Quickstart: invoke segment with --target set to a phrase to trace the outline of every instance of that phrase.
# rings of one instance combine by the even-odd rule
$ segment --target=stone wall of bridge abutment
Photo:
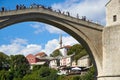
[[[110,75],[112,76],[104,76],[98,77],[98,79],[96,80],[120,80],[120,77],[118,76],[114,76]]]
[[[102,75],[100,76],[98,76],[98,80],[120,80],[120,25],[112,25],[114,26],[109,26],[104,28],[103,33],[103,68]]]
[[[78,41],[85,47],[94,63],[94,64],[96,67],[97,72],[98,76],[101,76],[103,73],[103,51],[102,40],[103,26],[90,22],[81,20],[79,19],[73,18],[75,17],[68,16],[58,13],[48,10],[41,8],[36,8],[32,9],[18,10],[13,11],[1,12],[0,13],[0,29],[1,29],[7,26],[21,22],[30,21],[36,21],[46,23],[54,26],[63,30],[68,33],[72,36]]]

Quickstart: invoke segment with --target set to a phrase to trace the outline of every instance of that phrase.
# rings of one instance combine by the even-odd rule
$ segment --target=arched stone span
[[[103,53],[102,48],[102,36],[103,26],[90,22],[81,20],[80,19],[76,19],[76,18],[64,15],[56,12],[41,8],[35,8],[31,9],[17,10],[14,11],[0,12],[0,29],[1,29],[7,26],[17,23],[28,21],[36,21],[46,23],[54,26],[63,30],[68,33],[72,36],[79,42],[84,46],[90,55],[93,61],[95,66],[96,66],[98,73],[99,77],[101,75],[102,71],[102,59],[103,61],[102,54],[103,56],[102,51]]]

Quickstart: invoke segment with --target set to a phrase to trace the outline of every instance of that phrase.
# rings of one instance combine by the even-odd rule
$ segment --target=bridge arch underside
[[[42,22],[48,24],[49,24],[58,28],[66,32],[72,36],[85,47],[85,48],[89,54],[91,58],[96,69],[96,75],[98,75],[98,68],[100,65],[99,61],[95,58],[96,53],[95,55],[96,51],[97,53],[95,46],[94,48],[94,44],[87,38],[89,37],[85,35],[84,32],[80,31],[78,28],[71,24],[73,22],[67,21],[63,19],[48,15],[42,14],[31,13],[29,14],[24,14],[24,15],[22,14],[18,16],[19,15],[13,15],[15,16],[8,17],[8,20],[2,21],[4,22],[0,23],[0,29],[14,24],[22,22],[31,21]],[[7,16],[5,18],[7,19]]]

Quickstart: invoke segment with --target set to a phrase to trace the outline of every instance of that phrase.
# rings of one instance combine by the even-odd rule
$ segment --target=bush
[[[91,67],[87,73],[85,75],[81,76],[81,80],[94,80],[95,71],[94,67]]]
[[[76,76],[72,78],[74,79],[72,80],[81,80],[80,76]]]
[[[51,69],[48,67],[43,66],[38,70],[36,70],[31,73],[24,76],[23,80],[57,80],[57,71],[53,69]]]
[[[3,70],[1,70],[0,73],[0,80],[13,80],[13,74],[11,72]]]

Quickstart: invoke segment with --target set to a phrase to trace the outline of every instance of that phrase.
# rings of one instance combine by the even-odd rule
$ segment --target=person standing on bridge
[[[22,9],[22,5],[20,3],[19,9],[21,10]]]
[[[70,15],[70,13],[68,11],[66,12],[69,17]]]
[[[61,15],[61,10],[59,9],[58,10],[58,11]]]
[[[79,14],[77,14],[77,19],[79,19]]]
[[[86,21],[86,16],[82,16],[82,20]]]
[[[62,14],[64,15],[65,14],[64,10]]]
[[[2,12],[6,10],[4,9],[6,8],[2,7]]]
[[[52,11],[52,7],[47,7],[49,8],[47,9]]]
[[[22,8],[22,9],[26,9],[26,7],[23,3]]]
[[[16,5],[16,10],[20,9],[19,8],[19,5]]]

